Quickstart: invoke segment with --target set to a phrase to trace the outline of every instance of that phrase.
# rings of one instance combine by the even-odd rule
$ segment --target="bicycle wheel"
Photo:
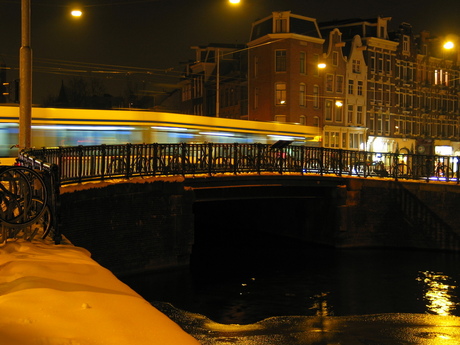
[[[444,165],[437,167],[436,170],[435,174],[438,179],[441,178],[448,178],[450,179],[452,177],[450,171],[449,167]]]
[[[112,178],[126,174],[126,166],[124,161],[120,158],[114,158],[108,166],[107,171],[107,175]]]
[[[354,170],[357,176],[369,176],[370,174],[370,168],[368,163],[366,162],[358,162],[354,164]]]
[[[43,215],[48,199],[48,195],[45,183],[42,177],[34,170],[23,167],[10,167],[0,172],[0,181],[2,194],[0,192],[0,218],[3,224],[10,228],[24,227],[30,225]]]
[[[410,168],[407,164],[403,163],[399,163],[394,169],[395,170],[394,173],[396,173],[398,177],[406,178],[406,179],[410,177],[411,176],[411,172]]]
[[[133,173],[136,174],[140,175],[142,177],[149,175],[150,171],[149,166],[149,160],[145,157],[140,157],[135,161],[133,169]]]

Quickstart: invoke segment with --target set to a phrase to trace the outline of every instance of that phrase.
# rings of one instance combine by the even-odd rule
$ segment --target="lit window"
[[[275,101],[277,105],[285,105],[286,103],[286,83],[276,83],[275,86]]]

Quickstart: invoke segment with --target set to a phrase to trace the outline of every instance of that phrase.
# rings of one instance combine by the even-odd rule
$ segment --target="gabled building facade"
[[[313,18],[294,14],[289,11],[272,12],[272,14],[253,23],[249,42],[243,50],[221,46],[195,47],[198,59],[189,67],[184,83],[184,112],[209,116],[221,116],[260,121],[288,123],[317,128],[315,140],[306,144],[334,148],[386,152],[441,154],[460,154],[460,87],[459,48],[449,51],[442,48],[443,38],[432,37],[427,31],[415,35],[410,24],[403,22],[395,32],[389,32],[390,17],[379,17],[371,19],[356,19],[319,23]],[[226,102],[222,96],[227,88],[238,92],[240,101]],[[232,56],[231,68],[222,72],[223,59],[216,59],[221,54]],[[318,68],[324,62],[325,68]]]
[[[286,122],[322,128],[323,124],[323,104],[321,98],[323,79],[317,64],[322,60],[324,42],[315,19],[302,16],[294,15],[289,11],[272,13],[272,15],[253,23],[248,48],[248,116],[249,120]]]
[[[183,113],[206,116],[233,118],[239,119],[243,118],[247,118],[247,97],[246,76],[247,68],[246,63],[247,59],[245,45],[213,44],[206,46],[195,46],[191,48],[195,50],[196,59],[192,63],[188,64],[182,79],[182,105],[181,109]]]

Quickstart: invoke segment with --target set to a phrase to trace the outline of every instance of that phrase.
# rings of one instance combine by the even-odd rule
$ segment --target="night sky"
[[[378,15],[392,17],[391,26],[395,29],[402,21],[412,24],[416,32],[425,29],[437,35],[456,33],[460,35],[460,0],[427,1],[419,0],[376,1],[366,0],[334,1],[280,0],[244,0],[237,6],[230,5],[227,0],[87,0],[80,2],[85,14],[78,20],[69,17],[70,9],[75,2],[63,0],[32,0],[31,43],[34,61],[34,102],[41,103],[44,97],[58,93],[61,80],[74,76],[98,78],[108,85],[107,92],[115,96],[121,95],[129,82],[142,84],[147,89],[165,89],[175,84],[185,62],[195,58],[191,46],[213,43],[247,43],[252,21],[268,16],[272,11],[290,10],[294,13],[315,18],[320,22],[348,18],[372,18]],[[7,66],[13,68],[8,71],[7,78],[14,81],[17,77],[20,44],[20,0],[0,0],[0,54]]]

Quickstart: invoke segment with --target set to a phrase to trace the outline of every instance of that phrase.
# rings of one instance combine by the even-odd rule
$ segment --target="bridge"
[[[162,144],[52,148],[23,151],[18,159],[21,165],[49,172],[56,178],[58,189],[54,191],[57,212],[54,233],[63,232],[74,243],[90,250],[100,263],[116,272],[120,272],[186,265],[197,237],[194,222],[217,211],[227,213],[221,214],[224,220],[239,217],[227,206],[212,209],[220,202],[246,203],[257,219],[257,224],[277,225],[278,234],[316,243],[338,247],[401,247],[456,251],[460,249],[459,228],[455,221],[458,190],[458,161],[456,157],[447,157],[349,151],[289,145],[286,141],[273,146],[256,144]],[[281,225],[296,217],[291,227]],[[137,253],[151,254],[148,260]]]

